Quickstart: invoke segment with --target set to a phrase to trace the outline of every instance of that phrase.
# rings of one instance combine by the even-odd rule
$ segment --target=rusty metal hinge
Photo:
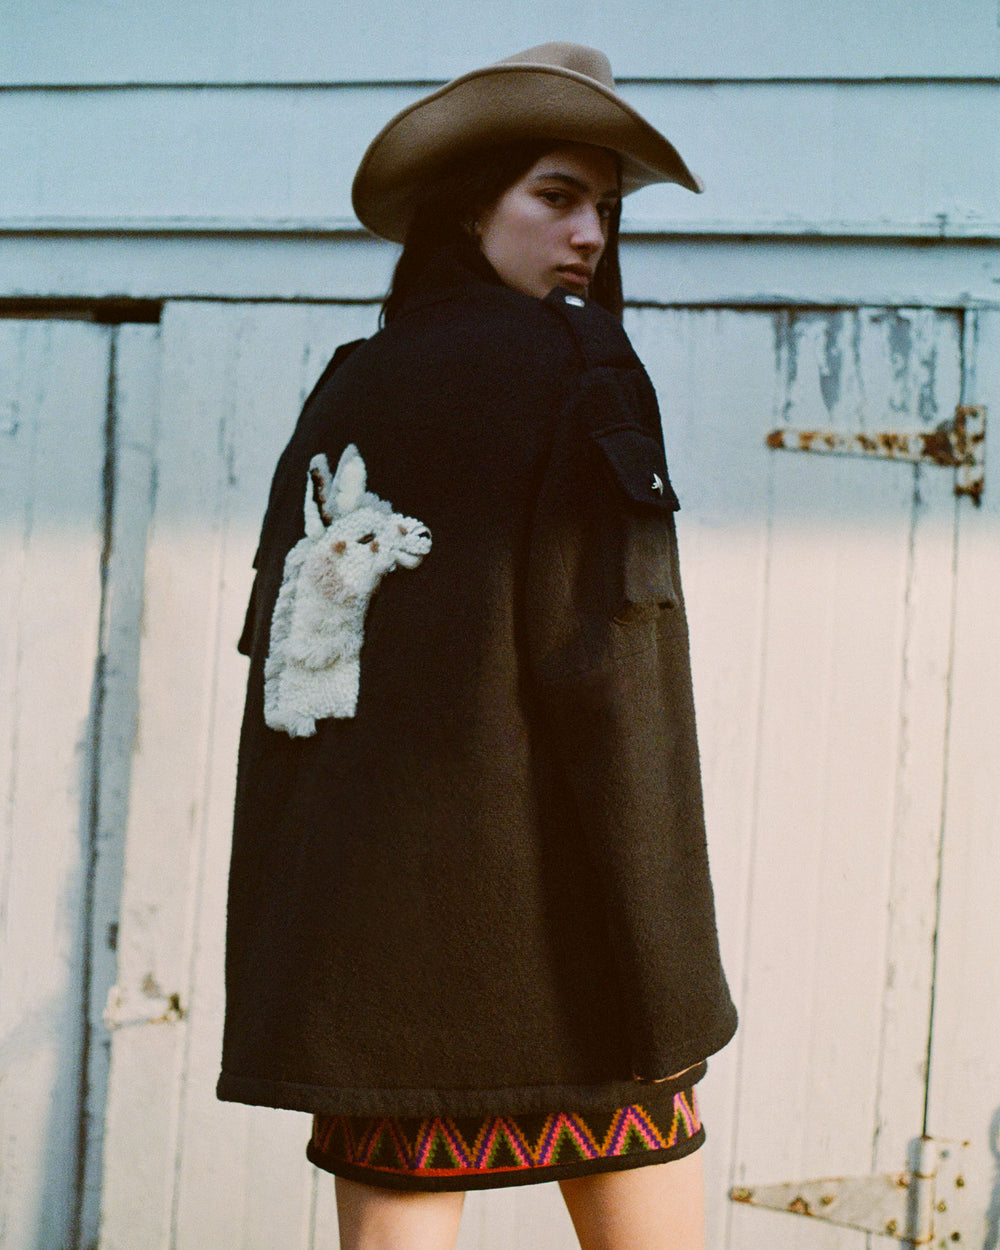
[[[928,463],[956,469],[955,495],[971,497],[976,505],[980,505],[984,484],[986,407],[981,405],[962,405],[956,408],[955,416],[926,431],[882,432],[795,429],[784,427],[773,430],[766,436],[766,446],[776,449],[888,459],[917,463]]]
[[[136,994],[117,984],[111,987],[103,1014],[104,1025],[109,1031],[141,1025],[158,1024],[171,1024],[184,1020],[187,1016],[187,1009],[181,1003],[179,993],[164,993],[151,973],[147,974],[139,988],[140,992]]]
[[[765,1209],[788,1212],[873,1234],[892,1237],[908,1245],[942,1248],[966,1244],[967,1217],[962,1202],[965,1185],[963,1166],[968,1144],[921,1137],[915,1144],[912,1168],[899,1173],[732,1188],[730,1200]]]

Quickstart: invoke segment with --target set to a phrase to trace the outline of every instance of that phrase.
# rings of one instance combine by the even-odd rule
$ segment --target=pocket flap
[[[592,436],[604,454],[620,486],[633,502],[666,511],[676,511],[681,507],[669,480],[664,452],[657,439],[641,427],[633,425],[619,425],[592,432]]]

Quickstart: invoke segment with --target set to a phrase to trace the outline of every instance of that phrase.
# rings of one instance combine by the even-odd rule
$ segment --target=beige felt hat
[[[370,143],[354,179],[351,202],[360,221],[377,234],[397,242],[404,240],[416,190],[457,156],[510,140],[544,138],[593,144],[619,152],[623,161],[623,195],[655,182],[674,182],[698,193],[704,188],[672,144],[617,94],[610,64],[604,53],[577,44],[554,42],[535,47],[455,79],[397,114]]]

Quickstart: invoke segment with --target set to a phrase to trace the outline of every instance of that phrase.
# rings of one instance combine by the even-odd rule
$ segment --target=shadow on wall
[[[981,1250],[1000,1250],[1000,1107],[991,1119],[989,1135],[989,1147],[995,1162],[994,1179],[990,1202],[987,1211],[986,1236]]]

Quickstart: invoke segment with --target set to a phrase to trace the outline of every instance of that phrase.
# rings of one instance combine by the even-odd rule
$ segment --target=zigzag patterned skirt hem
[[[474,1117],[415,1117],[336,1115],[315,1115],[307,1156],[315,1166],[339,1176],[375,1186],[426,1191],[470,1190],[538,1183],[673,1161],[696,1151],[706,1138],[692,1085],[659,1098],[652,1088],[646,1101],[608,1111],[566,1112]]]

